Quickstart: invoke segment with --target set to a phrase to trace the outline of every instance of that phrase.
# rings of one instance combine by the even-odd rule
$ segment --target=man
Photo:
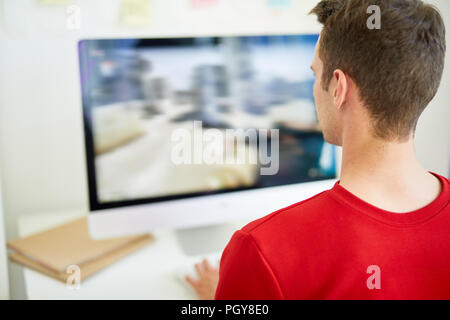
[[[252,222],[234,234],[222,255],[215,299],[450,299],[450,183],[447,178],[427,172],[416,159],[413,141],[416,124],[422,112],[436,94],[443,72],[445,52],[445,28],[441,17],[436,9],[418,0],[323,0],[312,11],[324,26],[316,50],[312,66],[316,79],[314,94],[319,119],[326,141],[343,147],[341,179],[332,189]],[[202,298],[212,297],[216,271],[204,261],[197,269],[200,275],[200,281],[189,280]],[[367,8],[372,5],[378,5],[381,13],[381,29],[367,28]]]

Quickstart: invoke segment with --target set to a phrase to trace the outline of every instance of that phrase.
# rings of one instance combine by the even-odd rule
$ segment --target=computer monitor
[[[336,177],[336,150],[324,141],[316,115],[313,96],[314,79],[310,68],[318,35],[267,35],[259,36],[81,40],[79,46],[90,213],[89,224],[91,234],[95,239],[164,228],[189,228],[221,223],[232,220],[261,217],[271,212],[302,200],[332,186]],[[207,148],[216,152],[216,159],[225,159],[233,161],[213,161],[204,156]],[[244,155],[244,161],[237,161],[237,154]]]

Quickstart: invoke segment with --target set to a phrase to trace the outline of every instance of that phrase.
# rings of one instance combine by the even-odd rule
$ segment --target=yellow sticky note
[[[150,24],[151,4],[151,0],[122,0],[121,4],[120,15],[120,22],[125,25],[132,26],[145,26]]]

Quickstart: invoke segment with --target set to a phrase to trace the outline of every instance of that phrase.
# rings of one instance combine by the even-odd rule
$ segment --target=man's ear
[[[347,99],[347,97],[349,86],[347,76],[342,70],[338,69],[333,72],[334,83],[335,81],[336,85],[333,91],[333,100],[335,105],[337,109],[341,109]]]

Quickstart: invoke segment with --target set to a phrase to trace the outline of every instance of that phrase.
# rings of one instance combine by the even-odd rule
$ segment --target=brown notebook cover
[[[64,281],[69,276],[66,272],[68,266],[73,265],[77,265],[81,268],[82,280],[106,266],[152,241],[153,237],[148,234],[107,239],[105,240],[95,240],[91,238],[88,233],[87,219],[85,217],[52,229],[23,238],[10,241],[6,246],[16,252],[10,254],[11,260]]]
[[[153,240],[150,235],[132,243],[122,248],[109,253],[103,256],[80,265],[80,281],[82,281],[120,259],[146,245]],[[72,274],[65,272],[54,272],[18,253],[14,252],[9,255],[11,261],[25,266],[29,268],[61,281],[66,282],[68,277]]]

